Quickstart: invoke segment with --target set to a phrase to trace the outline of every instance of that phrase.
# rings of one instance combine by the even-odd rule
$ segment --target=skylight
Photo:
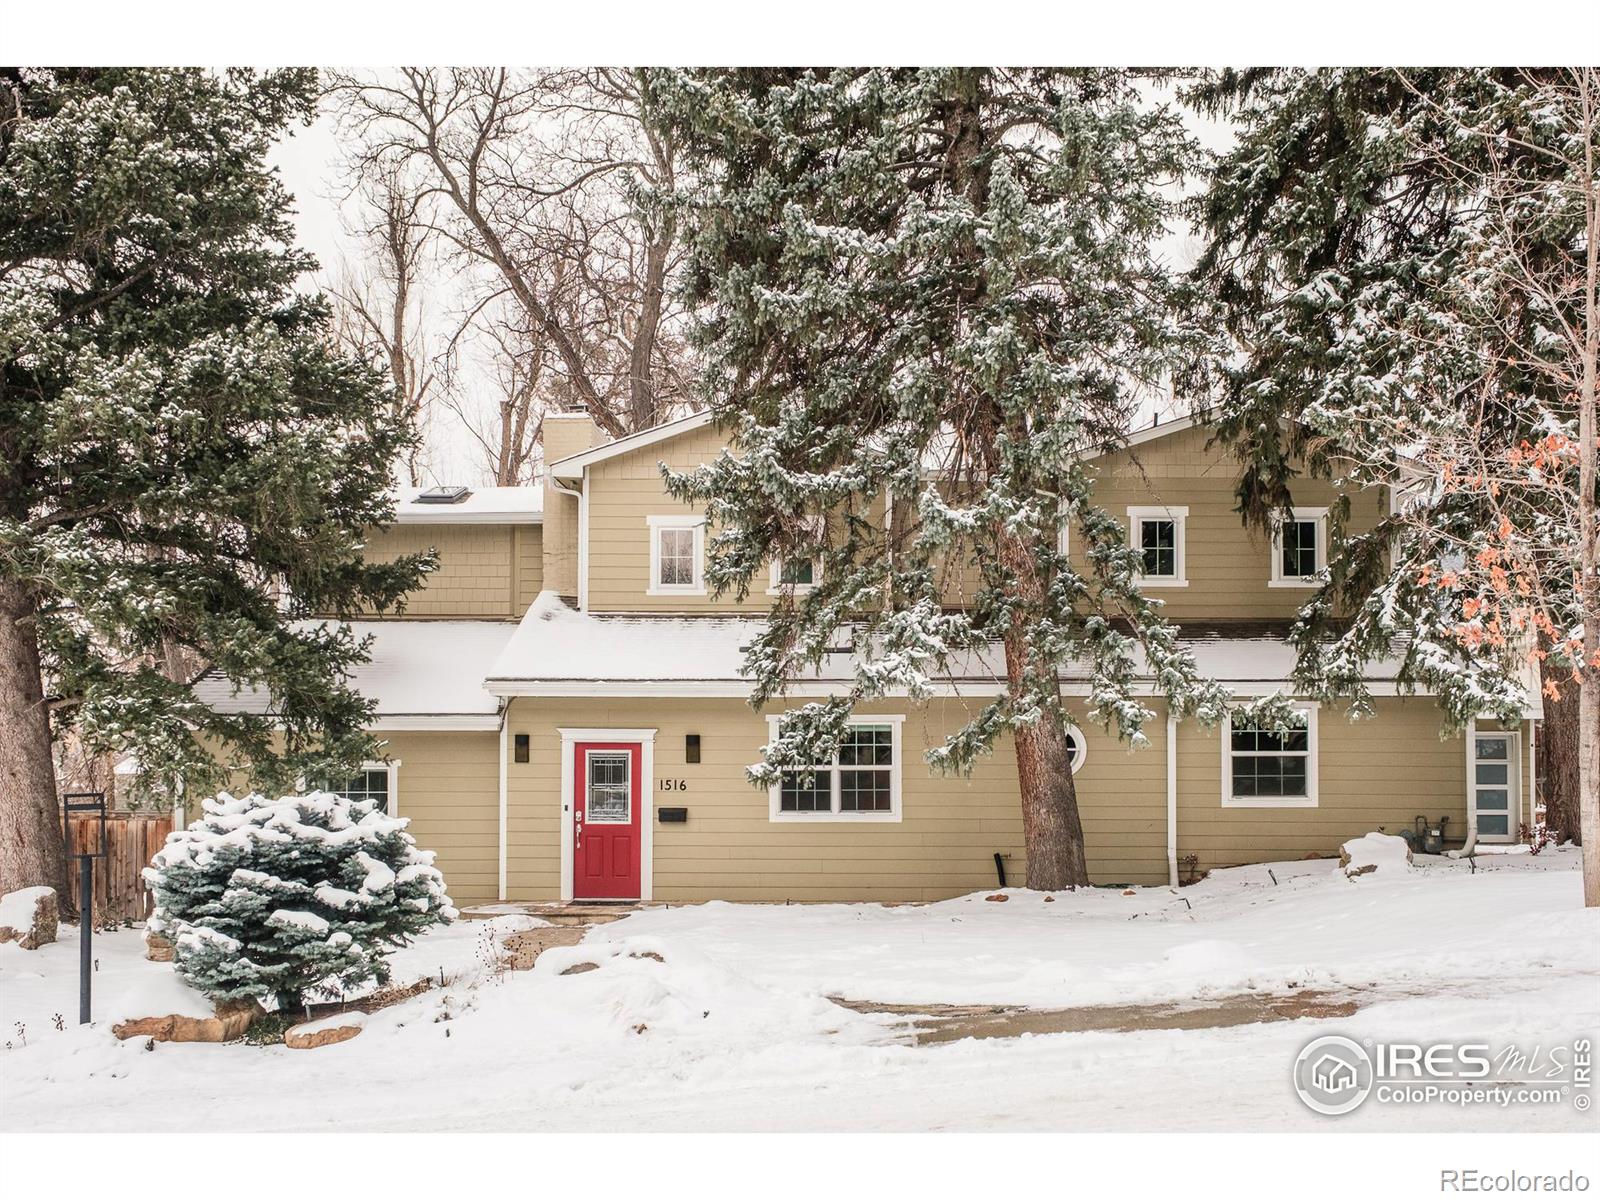
[[[464,486],[435,486],[422,491],[416,498],[416,503],[446,505],[460,503],[470,496],[470,490]]]

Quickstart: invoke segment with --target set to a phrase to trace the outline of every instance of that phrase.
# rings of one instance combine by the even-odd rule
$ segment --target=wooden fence
[[[150,914],[151,898],[140,875],[173,829],[173,814],[168,813],[114,812],[107,815],[107,856],[94,861],[93,874],[95,917],[96,923],[140,922]],[[81,845],[94,836],[91,826],[95,818],[72,816],[69,831],[71,845]],[[76,907],[80,884],[78,860],[69,859],[69,906]]]

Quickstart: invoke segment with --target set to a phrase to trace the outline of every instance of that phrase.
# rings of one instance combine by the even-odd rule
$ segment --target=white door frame
[[[653,744],[657,729],[621,728],[560,728],[561,741],[560,830],[560,898],[563,903],[572,903],[573,896],[575,816],[573,806],[576,785],[575,754],[576,744],[584,742],[633,743],[640,745],[639,812],[641,827],[641,866],[640,901],[651,901],[653,889],[653,788]]]
[[[1477,799],[1478,785],[1476,777],[1477,755],[1476,740],[1487,738],[1501,738],[1507,741],[1507,781],[1505,788],[1507,795],[1506,813],[1508,829],[1505,835],[1478,834],[1478,840],[1487,843],[1515,843],[1519,840],[1523,798],[1522,793],[1521,768],[1522,763],[1521,734],[1516,731],[1478,728],[1474,726],[1468,729],[1467,748],[1467,805],[1468,835],[1477,828]],[[1500,810],[1490,810],[1497,815]]]

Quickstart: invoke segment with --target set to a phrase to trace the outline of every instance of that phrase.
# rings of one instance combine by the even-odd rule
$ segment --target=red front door
[[[573,899],[641,899],[641,746],[636,743],[577,743],[574,747],[574,848]]]

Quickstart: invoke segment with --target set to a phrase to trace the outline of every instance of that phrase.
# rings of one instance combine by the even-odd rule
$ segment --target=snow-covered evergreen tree
[[[294,1008],[315,993],[328,996],[389,978],[387,955],[427,929],[456,918],[432,852],[418,851],[403,819],[388,816],[373,803],[322,792],[270,800],[256,793],[239,800],[225,793],[205,802],[202,818],[172,835],[143,874],[156,899],[149,927],[174,941],[176,971],[216,1001],[271,1000],[282,1010]]]
[[[1368,536],[1334,538],[1329,584],[1306,606],[1297,628],[1301,677],[1320,693],[1366,699],[1365,666],[1375,657],[1404,648],[1403,681],[1429,686],[1456,723],[1477,715],[1521,716],[1524,673],[1536,661],[1550,708],[1576,723],[1575,761],[1547,774],[1576,784],[1565,808],[1583,828],[1588,903],[1600,903],[1600,778],[1600,574],[1596,565],[1596,241],[1600,231],[1600,75],[1584,68],[1225,72],[1195,92],[1199,101],[1236,115],[1240,142],[1221,159],[1198,209],[1211,241],[1199,269],[1241,351],[1226,375],[1220,427],[1245,464],[1239,496],[1247,516],[1263,525],[1290,503],[1291,453],[1302,452],[1313,472],[1394,488],[1402,503]]]
[[[747,650],[757,706],[836,645],[850,644],[860,665],[848,694],[789,712],[752,778],[831,758],[855,704],[904,689],[915,701],[931,695],[930,680],[964,657],[992,654],[1003,680],[998,694],[930,756],[935,767],[966,770],[1004,735],[1017,747],[1029,887],[1059,888],[1088,882],[1059,676],[1070,666],[1090,679],[1089,713],[1137,745],[1153,712],[1135,679],[1145,660],[1175,712],[1220,721],[1229,698],[1205,679],[1135,582],[1140,560],[1126,544],[1121,520],[1096,506],[1083,457],[1121,444],[1143,388],[1169,380],[1196,351],[1196,337],[1174,319],[1172,278],[1151,252],[1171,213],[1170,190],[1194,151],[1174,113],[1145,102],[1126,71],[885,69],[666,72],[655,75],[653,99],[691,152],[700,186],[686,190],[691,302],[703,308],[704,394],[733,449],[702,469],[667,477],[672,493],[705,508],[711,529],[707,582],[743,596],[775,559],[816,586],[780,588],[769,625]],[[965,570],[977,581],[965,608],[946,610],[941,590],[945,572]],[[1070,524],[1073,556],[1062,554],[1058,532]]]
[[[362,531],[389,519],[391,464],[413,434],[394,422],[380,374],[332,349],[326,305],[293,289],[313,260],[292,247],[291,200],[266,162],[273,140],[311,117],[318,87],[315,71],[0,69],[0,782],[0,891],[59,881],[60,841],[48,719],[70,724],[90,750],[134,751],[152,786],[216,786],[214,750],[255,765],[255,779],[285,787],[295,776],[353,768],[374,751],[363,729],[370,706],[343,683],[364,650],[346,630],[293,624],[301,616],[391,607],[420,579],[424,555],[376,566],[363,560]],[[271,717],[214,714],[196,702],[178,663],[197,661],[275,697]]]

